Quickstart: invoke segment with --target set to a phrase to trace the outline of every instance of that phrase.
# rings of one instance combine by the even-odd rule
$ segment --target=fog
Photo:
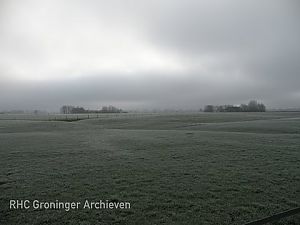
[[[78,105],[92,109],[100,108],[104,105],[114,105],[126,110],[141,109],[198,109],[207,104],[233,104],[246,103],[251,99],[256,99],[265,103],[268,108],[300,108],[300,5],[298,0],[254,0],[244,1],[234,0],[218,1],[182,0],[144,1],[114,0],[110,1],[76,0],[69,1],[49,0],[32,1],[0,0],[0,110],[33,109],[57,111],[62,104]]]

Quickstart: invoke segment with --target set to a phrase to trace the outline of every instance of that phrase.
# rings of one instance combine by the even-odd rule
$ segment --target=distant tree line
[[[260,103],[255,100],[251,100],[248,104],[242,104],[237,106],[235,105],[221,105],[217,106],[211,105],[206,105],[204,109],[204,112],[265,112],[266,110],[266,108],[264,104],[262,103]]]
[[[119,113],[123,112],[122,109],[116,108],[118,107],[110,106],[103,106],[101,110],[88,110],[82,107],[77,107],[69,105],[65,105],[60,108],[60,113],[65,114],[73,114],[90,113]]]

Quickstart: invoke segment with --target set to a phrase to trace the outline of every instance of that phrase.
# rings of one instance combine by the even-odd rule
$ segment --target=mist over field
[[[74,225],[104,225],[108,224],[145,225],[161,224],[180,225],[253,225],[261,224],[300,225],[300,25],[300,0],[40,0],[0,0],[0,225]]]
[[[78,105],[89,108],[98,108],[104,105],[111,104],[126,109],[198,109],[207,104],[236,104],[245,103],[252,99],[262,101],[270,108],[300,108],[300,100],[300,47],[299,43],[300,37],[300,3],[295,0],[240,1],[236,0],[218,1],[175,0],[153,1],[114,0],[110,1],[78,0],[72,1],[47,0],[43,1],[26,0],[22,1],[10,0],[0,0],[0,110],[25,109],[38,109],[57,111],[62,104]]]

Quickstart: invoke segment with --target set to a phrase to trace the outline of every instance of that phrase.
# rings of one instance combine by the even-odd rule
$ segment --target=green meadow
[[[300,206],[300,113],[292,113],[267,112],[265,113],[159,113],[137,114],[128,113],[118,114],[94,115],[87,119],[85,114],[78,117],[83,120],[68,121],[64,115],[56,116],[42,116],[0,115],[0,225],[13,224],[77,224],[81,225],[112,224],[186,224],[221,225],[225,224],[236,225],[242,224]],[[77,202],[107,200],[114,202],[131,202],[131,209],[84,209],[70,210],[20,209],[16,210],[8,208],[11,199],[50,201]],[[273,224],[300,225],[300,214],[280,220]],[[74,114],[70,117],[78,119]]]

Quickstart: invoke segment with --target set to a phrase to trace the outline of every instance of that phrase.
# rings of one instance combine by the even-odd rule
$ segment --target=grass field
[[[102,115],[98,118],[70,122],[49,120],[47,116],[37,118],[33,116],[22,119],[19,115],[12,116],[0,115],[0,224],[94,224],[201,224],[205,225],[230,224],[241,224],[293,208],[300,206],[300,113],[216,113],[124,114]],[[61,210],[9,210],[9,199],[24,199],[46,201],[71,201],[98,200],[127,201],[131,203],[131,209],[121,210],[72,210],[68,212]],[[300,224],[300,215],[281,220],[275,224]]]

